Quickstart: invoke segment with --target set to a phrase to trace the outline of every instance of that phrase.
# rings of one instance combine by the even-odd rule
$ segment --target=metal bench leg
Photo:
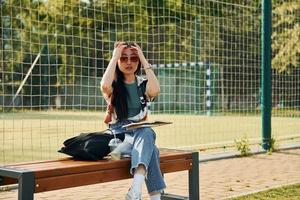
[[[187,200],[190,198],[186,197],[177,195],[167,193],[163,193],[161,197],[161,200]]]
[[[198,200],[200,199],[199,184],[199,153],[197,152],[193,152],[192,155],[192,167],[189,171],[188,173],[189,183],[189,197],[187,197],[171,194],[167,193],[163,193],[161,197],[162,200]]]
[[[18,180],[18,200],[33,200],[34,198],[34,190],[35,186],[34,173],[30,171],[25,170],[17,169],[6,167],[0,167],[0,176],[9,177]],[[0,177],[0,183],[2,179]]]
[[[35,188],[34,180],[34,176],[33,172],[23,172],[19,178],[18,181],[19,185],[18,192],[18,200],[33,200],[34,198],[34,186]]]
[[[197,152],[193,152],[192,155],[192,168],[193,169],[189,170],[189,199],[192,200],[199,200],[200,198],[199,185],[200,187],[199,180],[199,153]]]

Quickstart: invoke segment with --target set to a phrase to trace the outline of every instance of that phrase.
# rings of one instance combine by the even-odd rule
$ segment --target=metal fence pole
[[[272,15],[272,7],[271,0],[262,0],[262,17],[261,48],[261,52],[262,57],[261,70],[262,74],[261,85],[262,94],[261,99],[262,121],[262,147],[266,150],[270,149],[271,135],[271,119],[272,101],[271,72],[271,49]]]

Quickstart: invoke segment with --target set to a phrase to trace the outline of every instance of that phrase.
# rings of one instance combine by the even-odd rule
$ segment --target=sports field
[[[103,113],[95,112],[68,112],[49,111],[45,112],[2,113],[0,116],[0,163],[6,163],[40,159],[48,159],[63,156],[57,152],[64,140],[82,132],[90,132],[103,130],[107,128],[103,122]],[[154,128],[157,134],[157,143],[159,147],[190,149],[202,149],[211,146],[221,146],[229,144],[233,144],[235,139],[240,139],[245,136],[252,142],[260,142],[261,132],[261,124],[259,115],[255,116],[210,116],[188,115],[176,115],[156,114],[150,116],[149,120],[161,120],[174,122],[173,124]],[[272,117],[272,131],[275,138],[290,137],[296,137],[300,129],[300,120],[297,118],[281,117]]]

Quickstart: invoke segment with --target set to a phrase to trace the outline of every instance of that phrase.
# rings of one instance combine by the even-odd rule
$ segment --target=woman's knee
[[[139,137],[149,139],[155,141],[156,137],[156,135],[154,131],[150,128],[146,127],[148,128],[141,128],[137,130],[137,137]]]

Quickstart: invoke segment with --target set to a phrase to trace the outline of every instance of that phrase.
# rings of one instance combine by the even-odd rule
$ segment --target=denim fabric
[[[122,128],[122,126],[130,123],[134,121],[126,120],[122,120],[124,121],[120,121],[114,124],[110,124],[109,127],[113,134],[117,134],[124,133],[132,132],[133,131],[128,131],[124,128]]]
[[[145,182],[149,193],[156,192],[161,192],[166,187],[160,168],[159,151],[155,144],[156,136],[155,132],[150,128],[139,128],[131,131],[127,131],[121,127],[126,124],[130,123],[130,121],[125,121],[119,122],[110,126],[111,130],[117,134],[121,133],[125,133],[125,138],[122,145],[124,145],[119,149],[122,149],[121,152],[122,155],[127,154],[131,154],[131,166],[130,173],[133,174],[134,169],[140,164],[144,165],[146,169],[146,177]]]

